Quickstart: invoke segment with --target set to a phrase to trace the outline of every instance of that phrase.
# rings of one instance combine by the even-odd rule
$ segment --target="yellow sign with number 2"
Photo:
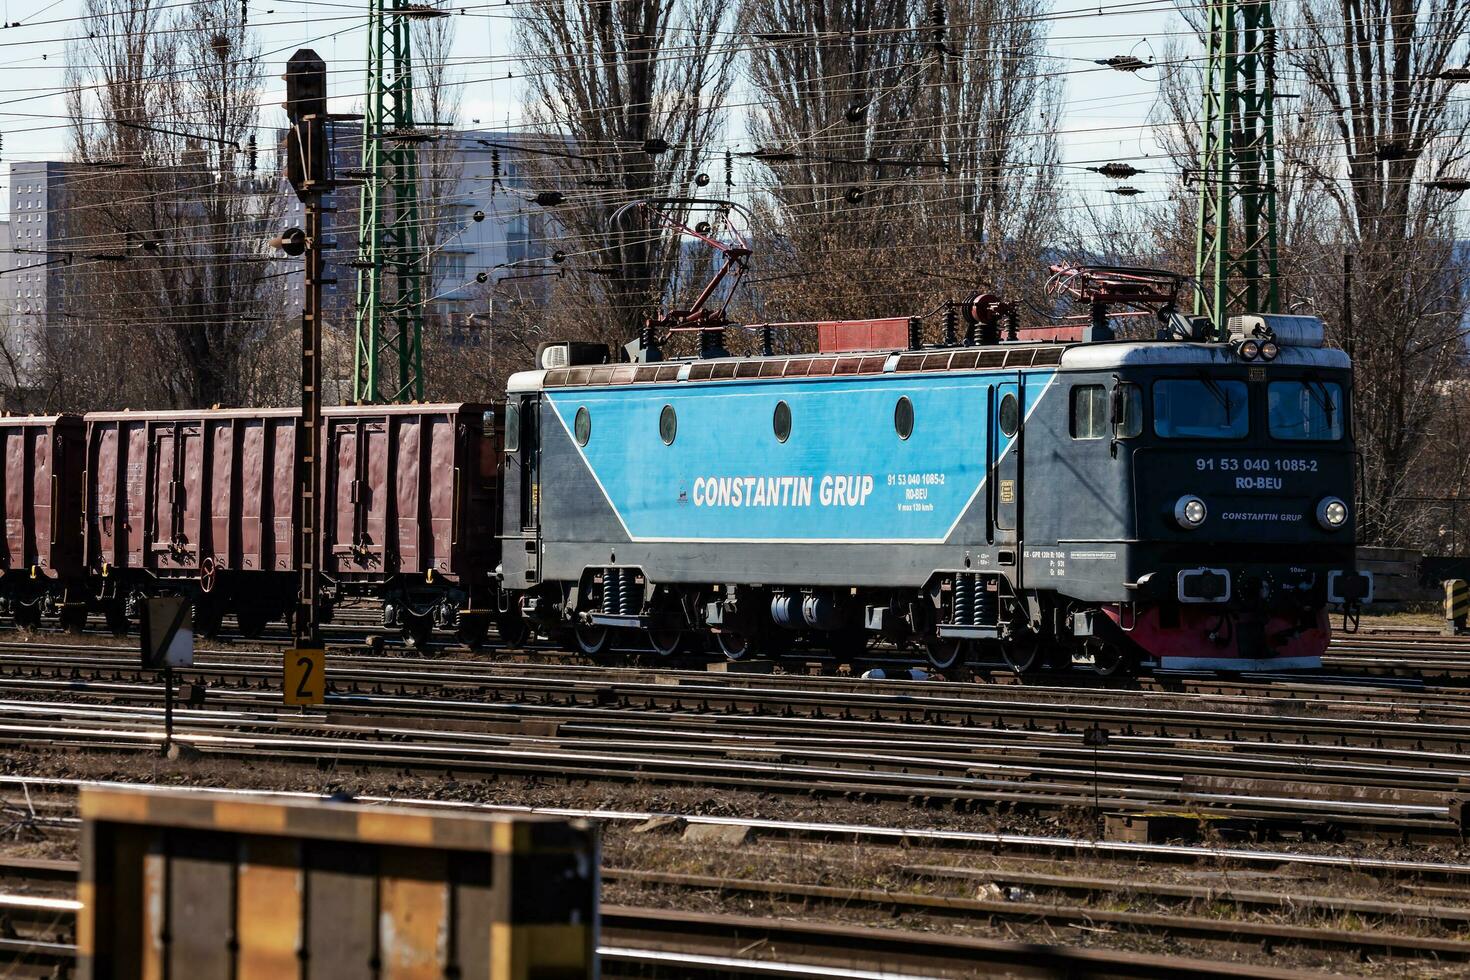
[[[283,700],[286,705],[322,704],[325,692],[325,661],[324,650],[320,648],[301,648],[285,650],[283,677]]]

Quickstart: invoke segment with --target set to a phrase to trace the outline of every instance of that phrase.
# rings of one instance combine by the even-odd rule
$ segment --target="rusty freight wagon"
[[[325,516],[323,523],[323,568],[328,606],[357,597],[381,597],[384,624],[401,628],[408,643],[425,644],[436,626],[455,629],[459,639],[474,646],[483,639],[495,610],[494,577],[500,554],[497,532],[499,472],[502,448],[502,421],[489,407],[477,403],[335,407],[324,412]]]
[[[142,597],[160,594],[184,595],[194,600],[194,629],[206,635],[217,630],[224,615],[233,613],[243,634],[257,636],[269,622],[286,616],[295,600],[297,584],[294,538],[297,518],[295,444],[300,429],[299,412],[293,409],[235,409],[204,411],[94,413],[86,416],[86,559],[97,601],[115,630],[124,631]]]
[[[85,574],[81,541],[84,472],[84,426],[81,416],[0,417],[0,440],[4,447],[3,490],[5,532],[0,554],[0,605],[22,626],[37,626],[44,615],[58,615],[63,626],[80,630],[87,617]]]

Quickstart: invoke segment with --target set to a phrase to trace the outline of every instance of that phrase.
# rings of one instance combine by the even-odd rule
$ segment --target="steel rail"
[[[874,767],[871,744],[839,751],[809,746],[799,754],[794,744],[753,753],[775,759],[751,760],[682,740],[628,742],[598,739],[585,748],[561,732],[554,738],[520,737],[472,732],[347,726],[313,719],[223,716],[217,711],[180,712],[175,740],[205,754],[328,757],[342,764],[424,765],[463,772],[560,770],[563,776],[651,779],[810,794],[814,789],[908,799],[918,795],[992,804],[1088,807],[1090,775],[1086,767],[988,766],[979,760],[957,762],[914,754],[904,757],[901,770]],[[1304,798],[1187,788],[1186,776],[1151,776],[1134,772],[1132,783],[1153,783],[1147,787],[1111,785],[1099,799],[1111,811],[1141,811],[1170,806],[1190,807],[1217,818],[1282,819],[1306,815],[1311,820],[1454,834],[1445,803]],[[45,703],[0,703],[0,712],[41,719],[30,724],[0,724],[0,742],[31,745],[41,741],[97,747],[156,746],[161,738],[155,711]],[[228,729],[228,735],[199,731],[200,727]],[[129,726],[119,713],[141,723]]]
[[[886,928],[863,928],[840,924],[605,905],[600,910],[598,955],[605,968],[634,965],[675,967],[686,978],[707,970],[721,976],[782,977],[823,976],[853,980],[892,980],[973,975],[976,965],[1005,966],[1008,975],[1105,975],[1117,977],[1158,978],[1185,974],[1205,980],[1233,980],[1244,977],[1298,980],[1312,974],[1200,959],[945,935]],[[9,967],[62,965],[76,961],[77,944],[21,938],[0,939],[0,963]],[[7,915],[44,908],[53,925],[74,933],[81,902],[0,894],[0,907]],[[750,943],[754,935],[783,950],[781,960],[749,955],[759,944]],[[866,968],[872,962],[885,964],[882,970]]]
[[[602,822],[641,823],[666,816],[691,824],[748,828],[756,834],[796,840],[815,839],[866,844],[926,845],[935,851],[1036,852],[1066,855],[1067,859],[1111,859],[1217,864],[1260,868],[1297,867],[1440,881],[1470,881],[1470,863],[1374,858],[1340,854],[1184,844],[1147,843],[927,827],[902,827],[834,822],[782,820],[756,817],[732,817],[650,810],[620,810],[607,808],[557,807],[361,794],[352,801],[368,805],[401,806],[511,814],[534,814]],[[172,791],[309,800],[333,799],[328,794],[283,790],[262,790],[36,776],[0,775],[0,785],[40,790],[61,788],[75,793],[85,786],[124,789],[140,786],[165,786]]]
[[[646,706],[694,701],[704,703],[705,710],[773,708],[789,713],[805,709],[816,717],[852,718],[862,714],[975,726],[978,718],[1012,723],[1051,721],[1064,731],[1074,723],[1108,724],[1115,730],[1127,731],[1151,727],[1161,735],[1173,730],[1200,739],[1206,731],[1255,734],[1272,743],[1329,734],[1345,745],[1441,742],[1453,752],[1470,751],[1470,726],[1376,717],[1370,729],[1359,720],[1276,713],[1264,718],[1238,712],[1114,703],[1094,704],[1038,700],[1052,691],[1027,688],[1025,697],[1001,697],[981,686],[972,698],[944,684],[915,685],[924,689],[893,693],[852,688],[840,695],[784,678],[735,685],[727,681],[650,679],[608,680],[598,677],[549,677],[532,674],[485,674],[461,671],[413,672],[378,667],[333,669],[334,685],[342,698],[351,696],[353,687],[377,691],[418,689],[479,694],[512,691],[522,697],[537,695],[597,699],[613,696],[630,703],[641,701]],[[257,686],[278,686],[279,670],[273,665],[212,664],[206,661],[180,673],[188,677],[257,682]],[[93,669],[123,672],[140,679],[148,675],[134,664],[96,664]],[[30,664],[33,671],[45,665],[78,672],[88,665]]]
[[[613,868],[603,868],[601,873],[604,882],[673,888],[682,891],[709,891],[762,897],[785,904],[876,907],[909,914],[1020,921],[1066,927],[1082,923],[1089,926],[1114,927],[1134,932],[1220,941],[1352,951],[1359,954],[1461,961],[1470,960],[1470,942],[1420,935],[1401,935],[1369,930],[1353,930],[1290,925],[1256,920],[1123,911],[1076,905],[1052,905],[1034,901],[1010,901],[894,892],[875,889]],[[1228,894],[1215,897],[1228,902]]]

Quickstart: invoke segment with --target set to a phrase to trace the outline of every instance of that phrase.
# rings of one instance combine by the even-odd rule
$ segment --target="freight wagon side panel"
[[[147,425],[142,419],[96,420],[87,420],[87,562],[93,570],[142,567],[146,506]]]
[[[74,416],[0,419],[0,440],[4,446],[3,491],[5,526],[4,569],[22,572],[36,567],[38,576],[70,578],[81,573],[81,548],[78,535],[82,524],[83,436],[81,418]]]
[[[422,405],[377,409],[343,408],[326,412],[326,484],[324,496],[333,510],[325,522],[328,535],[324,566],[327,574],[346,580],[371,581],[395,575],[462,581],[468,576],[481,576],[493,568],[499,552],[494,535],[498,452],[493,414],[488,450],[493,456],[486,464],[485,407],[477,405]]]
[[[125,418],[102,415],[88,417],[88,560],[92,566],[151,572],[163,578],[196,578],[207,558],[217,571],[290,571],[294,569],[293,540],[295,521],[294,440],[299,423],[295,413],[284,410],[227,410],[219,412],[131,414]]]
[[[245,571],[290,571],[296,568],[293,552],[296,509],[295,440],[300,426],[295,418],[266,418],[242,423],[236,436],[239,460],[235,477],[239,488],[237,509],[238,525],[232,529],[238,543],[234,559],[237,567]]]

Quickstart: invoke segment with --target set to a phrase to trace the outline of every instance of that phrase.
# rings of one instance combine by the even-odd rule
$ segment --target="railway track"
[[[207,706],[177,711],[178,740],[207,755],[449,772],[460,778],[509,774],[577,780],[648,782],[855,799],[889,799],[968,810],[1097,810],[1121,816],[1187,814],[1222,833],[1304,832],[1320,836],[1456,837],[1462,830],[1450,806],[1470,770],[1465,761],[1470,725],[1456,721],[1412,721],[1310,714],[1245,714],[1237,698],[1207,709],[1131,704],[1118,697],[1049,699],[1030,689],[988,699],[991,688],[911,684],[897,693],[862,691],[860,683],[804,678],[746,678],[742,685],[707,675],[620,679],[590,668],[555,677],[503,670],[333,668],[339,691],[321,711],[282,710],[275,701],[273,665],[200,664],[198,678],[215,685]],[[158,689],[131,667],[99,659],[86,668],[121,680],[78,680],[44,673],[82,669],[82,664],[46,664],[32,657],[27,678],[1,674],[0,744],[123,751],[155,750],[162,739]],[[1083,745],[1086,732],[1101,727],[1111,733],[1104,749]]]
[[[1178,976],[1190,971],[1205,976],[1307,976],[1245,964],[1150,956],[1124,950],[1010,943],[986,937],[943,934],[944,923],[1052,929],[1055,935],[1105,933],[1245,945],[1274,953],[1289,949],[1327,951],[1364,962],[1389,960],[1448,964],[1470,959],[1470,942],[1425,934],[1428,929],[1456,933],[1470,918],[1470,908],[1428,905],[1406,906],[1336,897],[1145,884],[1123,880],[1093,881],[1015,872],[989,872],[963,866],[927,864],[903,869],[914,880],[966,878],[1022,884],[1037,891],[1020,899],[985,899],[738,877],[670,873],[615,866],[603,867],[602,878],[618,899],[602,909],[603,972],[614,977],[637,967],[637,975],[718,976],[832,976],[831,970],[852,970],[854,975],[973,976],[993,969],[1022,967],[1038,975],[1095,971],[1117,976]],[[70,954],[76,865],[69,861],[0,859],[0,910],[10,942],[0,944],[0,966],[58,965]],[[691,907],[712,898],[749,897],[761,903],[760,915],[703,912]],[[1259,918],[1252,914],[1260,908],[1312,908],[1324,921],[1307,926]],[[1188,908],[1159,913],[1116,908],[1120,895],[1133,902],[1202,903],[1208,915],[1192,914]],[[833,919],[866,908],[899,918],[907,928],[861,926]],[[1084,904],[1058,897],[1083,893],[1111,898],[1111,902]],[[1419,931],[1411,934],[1378,927],[1411,922]],[[1353,929],[1333,928],[1345,916],[1358,917]],[[642,814],[615,814],[627,820]]]
[[[1470,636],[1448,637],[1431,630],[1387,630],[1366,628],[1355,634],[1336,632],[1323,661],[1323,673],[1246,674],[1259,682],[1294,681],[1321,675],[1337,684],[1430,681],[1461,686],[1470,684]],[[322,627],[329,648],[337,651],[370,648],[376,654],[406,651],[396,628],[382,625],[380,608],[369,605],[338,608],[333,622]],[[225,650],[237,644],[283,650],[293,641],[284,626],[273,625],[259,638],[245,639],[228,627],[208,644]],[[917,651],[901,652],[884,643],[875,643],[859,661],[857,667],[923,667],[924,657]],[[502,655],[529,656],[552,660],[580,659],[580,655],[543,641],[524,647],[506,648],[496,642],[495,647]],[[82,632],[44,631],[31,635],[107,643],[117,639],[94,618]],[[1084,671],[1047,671],[1030,677],[1031,682],[1115,684],[1115,680],[1096,678]],[[789,650],[786,664],[835,669],[837,662],[825,650]],[[466,649],[450,632],[436,631],[428,653],[461,653]],[[970,670],[992,679],[1011,679],[1015,674],[1001,661],[971,664]],[[622,658],[657,660],[651,651],[634,641],[618,649]],[[1192,679],[1189,674],[1170,672],[1156,675],[1164,685]],[[688,662],[722,659],[712,651],[688,658]]]
[[[867,980],[991,975],[998,968],[1013,976],[1100,975],[1143,978],[1173,977],[1182,972],[1214,980],[1254,977],[1294,980],[1315,974],[1199,959],[954,936],[894,928],[874,929],[829,922],[604,905],[600,911],[600,941],[597,952],[603,977],[816,977]],[[0,893],[0,914],[14,936],[0,939],[0,965],[8,976],[53,977],[75,964],[77,952],[74,938],[79,901]]]

